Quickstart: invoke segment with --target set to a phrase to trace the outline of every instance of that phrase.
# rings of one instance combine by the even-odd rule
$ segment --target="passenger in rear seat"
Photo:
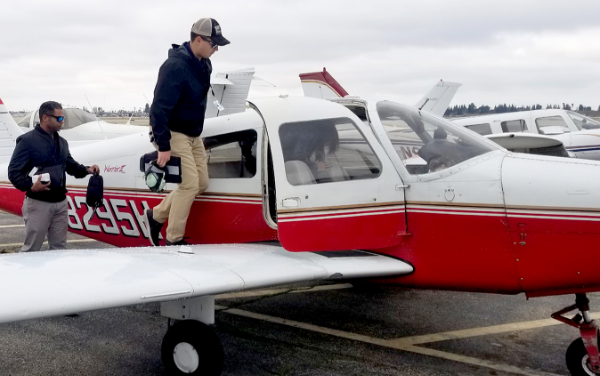
[[[319,122],[317,123],[300,124],[286,130],[281,139],[284,156],[284,161],[300,161],[305,163],[310,169],[317,183],[346,180],[347,175],[339,165],[335,157],[335,153],[339,147],[339,138],[337,130],[334,124],[329,123],[325,124]],[[296,174],[296,171],[292,172],[286,168],[287,175]]]

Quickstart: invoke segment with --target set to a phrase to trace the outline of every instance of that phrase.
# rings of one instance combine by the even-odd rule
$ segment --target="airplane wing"
[[[118,249],[46,251],[0,255],[0,283],[3,287],[0,300],[0,323],[140,304],[218,294],[227,292],[306,281],[395,276],[410,274],[413,270],[412,266],[400,260],[365,252],[355,251],[345,253],[331,252],[321,254],[306,252],[289,252],[278,246],[260,245],[191,245],[189,246],[124,248]]]
[[[560,140],[547,136],[528,133],[515,132],[509,133],[492,134],[484,136],[500,145],[508,150],[521,149],[543,148],[556,147],[560,147],[564,145]]]

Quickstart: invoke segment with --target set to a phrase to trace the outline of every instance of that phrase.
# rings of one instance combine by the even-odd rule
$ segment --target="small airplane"
[[[600,373],[596,324],[591,320],[586,292],[600,291],[597,244],[600,240],[600,162],[511,153],[486,138],[419,109],[387,101],[370,102],[359,98],[346,97],[335,100],[284,96],[252,100],[247,111],[206,120],[203,136],[209,155],[209,188],[193,202],[186,233],[191,246],[147,247],[149,234],[142,218],[145,209],[155,206],[166,194],[148,191],[140,167],[140,157],[153,149],[143,132],[72,148],[71,155],[82,164],[99,164],[105,180],[104,203],[92,220],[93,211],[85,203],[85,181],[68,179],[69,228],[73,232],[124,248],[100,250],[72,250],[0,255],[0,283],[13,287],[3,290],[0,323],[161,301],[161,314],[179,321],[168,329],[162,344],[162,356],[166,369],[173,374],[221,374],[223,362],[222,346],[207,325],[214,322],[214,296],[221,293],[302,281],[367,278],[372,282],[412,288],[524,295],[529,298],[574,293],[575,304],[555,312],[552,317],[579,329],[579,337],[567,349],[567,365],[573,375]],[[8,182],[6,163],[0,165],[0,209],[19,215],[24,195]],[[8,149],[20,131],[4,106],[0,103],[0,140]],[[563,316],[574,309],[581,313],[572,319]]]
[[[547,109],[528,111],[477,116],[452,120],[456,124],[464,127],[492,139],[505,139],[504,147],[511,150],[545,155],[566,156],[584,159],[600,160],[600,122],[575,112],[561,109]]]

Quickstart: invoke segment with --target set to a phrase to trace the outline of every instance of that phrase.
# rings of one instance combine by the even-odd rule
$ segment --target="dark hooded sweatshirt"
[[[189,46],[189,41],[180,46],[173,44],[168,53],[168,58],[160,68],[152,105],[150,111],[150,119],[154,140],[158,146],[159,151],[170,151],[170,131],[182,133],[192,137],[198,137],[202,133],[206,109],[207,95],[210,85],[210,77],[212,70],[210,59],[198,59],[192,53]]]
[[[8,168],[8,177],[12,184],[18,189],[25,192],[28,197],[47,202],[62,202],[66,197],[66,177],[65,172],[77,178],[84,178],[87,174],[87,167],[78,163],[71,157],[67,141],[56,133],[49,134],[38,125],[33,130],[18,137]],[[29,174],[33,168],[37,168],[40,172],[48,172],[51,176],[50,191],[31,192],[33,182]]]

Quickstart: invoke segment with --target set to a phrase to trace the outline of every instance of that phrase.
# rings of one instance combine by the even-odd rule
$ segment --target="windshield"
[[[70,129],[78,126],[85,123],[97,121],[94,115],[77,108],[68,108],[64,109],[65,119],[63,129]]]
[[[279,131],[287,178],[289,183],[293,185],[303,185],[340,182],[351,180],[374,179],[379,176],[382,168],[380,160],[354,122],[348,118],[337,118],[314,121],[308,121],[282,124]]]
[[[600,129],[600,122],[597,121],[583,115],[574,112],[568,111],[567,112],[569,116],[573,121],[579,130],[590,129]]]
[[[413,174],[423,174],[443,170],[474,157],[498,149],[494,145],[473,132],[464,129],[449,122],[418,111],[411,107],[404,106],[388,101],[377,102],[377,110],[379,117],[396,152],[409,172]]]
[[[17,125],[21,127],[29,128],[29,125],[32,113],[29,113],[19,121]]]

